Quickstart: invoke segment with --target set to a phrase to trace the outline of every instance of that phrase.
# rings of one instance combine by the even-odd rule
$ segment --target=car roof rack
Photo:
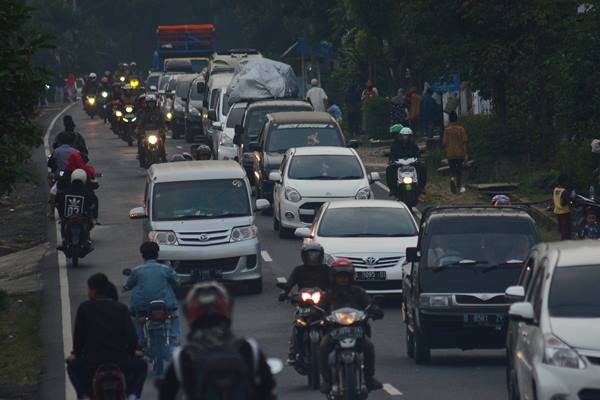
[[[446,210],[504,210],[519,211],[527,213],[532,218],[530,206],[526,203],[521,204],[503,205],[497,206],[485,204],[468,204],[460,205],[462,204],[452,205],[440,205],[428,206],[422,211],[421,222],[425,221],[432,213],[437,212],[442,212]]]

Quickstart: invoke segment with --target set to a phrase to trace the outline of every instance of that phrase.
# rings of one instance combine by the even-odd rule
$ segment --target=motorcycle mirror
[[[130,276],[132,271],[130,268],[127,268],[122,270],[122,274],[125,276]]]
[[[276,358],[269,358],[266,360],[269,367],[270,368],[272,375],[280,374],[279,373],[283,370],[283,363],[280,359]]]

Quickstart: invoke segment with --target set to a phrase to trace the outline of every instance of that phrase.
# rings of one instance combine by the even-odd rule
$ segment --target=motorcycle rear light
[[[311,301],[315,304],[317,304],[320,302],[321,298],[321,293],[319,292],[303,292],[302,291],[301,296],[303,302],[310,301]]]

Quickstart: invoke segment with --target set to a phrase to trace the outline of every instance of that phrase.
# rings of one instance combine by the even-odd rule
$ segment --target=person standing
[[[397,91],[397,95],[391,99],[391,106],[390,125],[397,125],[395,124],[407,125],[407,108],[406,106],[404,89],[400,88]]]
[[[553,192],[554,213],[557,218],[560,236],[560,240],[568,240],[572,239],[572,230],[571,213],[569,197],[567,188],[569,184],[569,177],[565,174],[561,174],[558,179],[558,183]]]
[[[433,129],[435,125],[436,119],[437,109],[437,105],[435,101],[432,96],[434,91],[429,87],[425,91],[424,97],[420,100],[420,114],[422,127],[424,135],[430,139],[433,135]]]
[[[415,132],[417,132],[420,113],[421,100],[421,96],[418,95],[416,87],[412,87],[409,93],[410,105],[409,103],[408,121],[410,128]]]
[[[64,94],[65,80],[62,74],[58,73],[55,79],[54,86],[55,86],[54,99],[55,103],[60,104],[62,104],[64,100]]]
[[[443,144],[446,149],[447,158],[451,176],[450,180],[451,190],[454,194],[458,192],[463,193],[467,190],[463,187],[462,172],[464,164],[468,157],[467,150],[468,138],[464,128],[458,124],[457,120],[458,118],[456,113],[452,112],[449,116],[450,124],[444,131]]]
[[[379,96],[378,89],[374,87],[373,83],[371,79],[370,79],[368,80],[367,80],[365,89],[362,91],[361,96],[361,101],[365,101],[367,98]]]
[[[76,94],[76,79],[74,74],[70,73],[68,76],[66,83],[67,93],[70,104],[71,103],[75,100]]]
[[[328,98],[327,94],[322,88],[318,86],[319,82],[315,77],[311,81],[311,87],[308,91],[306,95],[306,100],[310,102],[315,112],[326,112],[327,106],[326,106]]]

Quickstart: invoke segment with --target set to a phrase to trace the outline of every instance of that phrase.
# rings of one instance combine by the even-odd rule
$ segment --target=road
[[[57,273],[50,273],[48,285],[52,302],[45,307],[45,312],[55,313],[50,319],[63,322],[63,331],[69,332],[68,318],[60,318],[61,311],[69,310],[73,320],[78,305],[87,298],[86,280],[92,273],[105,272],[118,286],[124,281],[121,270],[141,263],[138,251],[142,238],[142,222],[128,219],[128,210],[142,204],[145,170],[139,168],[136,158],[136,147],[129,147],[115,135],[98,119],[89,120],[78,103],[67,112],[74,117],[77,128],[86,138],[92,165],[103,174],[99,191],[101,224],[92,231],[95,251],[82,260],[79,269],[63,269],[62,280],[56,283]],[[376,376],[386,384],[386,390],[371,393],[369,399],[387,399],[393,397],[407,399],[480,399],[493,400],[507,398],[504,383],[504,351],[434,351],[431,366],[416,366],[405,354],[405,328],[400,315],[397,299],[390,299],[385,306],[385,319],[373,323],[373,339],[377,353]],[[236,294],[233,330],[238,334],[254,337],[268,356],[286,359],[287,345],[293,313],[292,305],[277,302],[278,289],[274,285],[277,276],[287,276],[300,261],[299,254],[301,243],[299,239],[280,240],[272,228],[272,217],[259,214],[257,220],[262,247],[272,261],[264,263],[264,292],[260,295]],[[53,377],[44,381],[42,398],[61,398],[64,391],[64,375],[59,379],[62,364],[58,365],[63,346],[61,341],[55,338],[45,340],[46,352],[53,355],[46,360],[46,374]],[[305,378],[299,375],[291,368],[287,367],[277,376],[279,399],[323,399],[324,395],[307,390]],[[168,140],[168,154],[189,150],[189,146],[182,140]],[[156,399],[156,392],[149,378],[143,395],[143,399]],[[62,296],[68,295],[70,302],[57,306],[56,296],[62,282]],[[58,271],[56,257],[52,255],[46,264],[48,271]],[[386,198],[387,194],[377,185],[373,189],[377,198]],[[50,135],[50,140],[62,127],[60,118]],[[73,399],[72,389],[68,386],[67,399]],[[48,328],[58,332],[55,322]],[[127,295],[123,295],[121,301],[128,301]]]

